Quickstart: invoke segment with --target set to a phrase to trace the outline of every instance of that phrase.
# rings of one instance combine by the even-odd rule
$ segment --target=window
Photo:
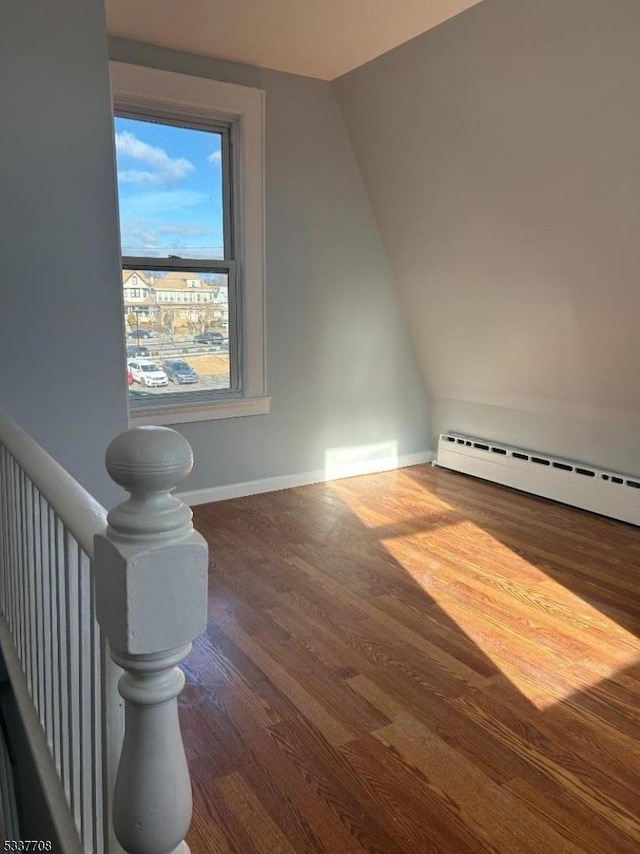
[[[128,343],[144,337],[150,360],[168,375],[168,383],[137,381],[129,388],[131,422],[164,424],[269,412],[265,383],[264,290],[263,93],[257,90],[112,62],[123,273],[124,322]],[[185,361],[191,370],[188,382],[169,365]],[[136,297],[144,302],[144,311],[127,303]]]

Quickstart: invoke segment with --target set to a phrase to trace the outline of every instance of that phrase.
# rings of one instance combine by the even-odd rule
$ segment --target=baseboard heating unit
[[[467,474],[636,525],[640,527],[640,478],[600,469],[589,465],[491,441],[452,433],[443,433],[439,438],[436,465]]]

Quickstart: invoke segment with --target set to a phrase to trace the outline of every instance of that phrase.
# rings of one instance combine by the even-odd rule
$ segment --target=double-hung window
[[[147,359],[165,374],[165,383],[155,370],[153,384],[135,381],[129,385],[130,422],[163,424],[269,412],[265,383],[264,284],[264,184],[263,93],[257,90],[135,66],[111,63],[122,258],[123,319],[128,358]]]

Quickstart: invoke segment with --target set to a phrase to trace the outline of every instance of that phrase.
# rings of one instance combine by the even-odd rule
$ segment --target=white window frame
[[[265,94],[262,90],[112,61],[110,67],[113,104],[116,110],[154,112],[164,116],[172,115],[185,121],[232,121],[236,128],[232,179],[235,190],[235,214],[239,226],[235,266],[238,284],[240,375],[240,393],[205,401],[158,404],[142,409],[130,410],[129,419],[131,425],[151,424],[164,425],[249,415],[267,414],[271,406],[266,387],[265,282],[265,245],[264,132]]]

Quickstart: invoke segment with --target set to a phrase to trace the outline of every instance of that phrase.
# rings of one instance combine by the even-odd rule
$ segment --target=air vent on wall
[[[604,470],[584,464],[486,440],[453,433],[444,433],[439,438],[436,465],[468,474],[640,526],[640,478]]]

